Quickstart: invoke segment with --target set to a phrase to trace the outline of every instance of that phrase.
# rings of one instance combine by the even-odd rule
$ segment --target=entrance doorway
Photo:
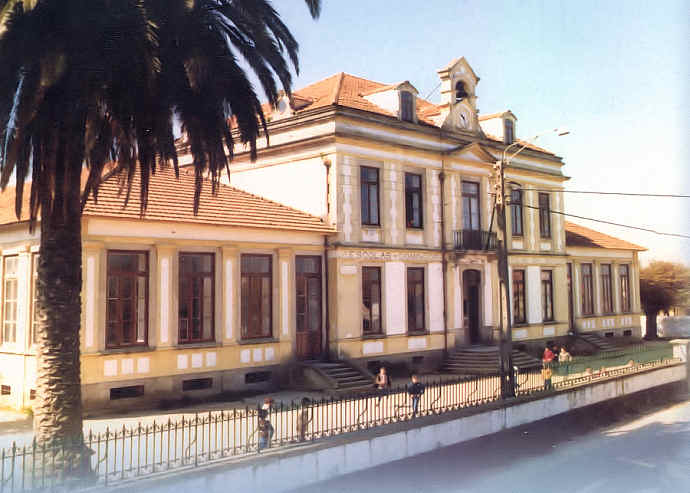
[[[465,329],[468,330],[470,344],[474,345],[480,343],[480,292],[481,276],[480,271],[471,269],[469,270],[464,270],[462,275],[463,287],[463,320]]]
[[[322,296],[321,256],[297,256],[295,261],[296,269],[296,352],[299,359],[306,360],[319,358],[322,353]]]

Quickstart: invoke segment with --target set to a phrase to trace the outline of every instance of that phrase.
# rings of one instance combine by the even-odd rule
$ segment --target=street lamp
[[[502,159],[494,164],[495,182],[494,186],[495,194],[495,206],[498,210],[497,219],[501,236],[498,247],[498,266],[500,283],[500,295],[499,302],[500,310],[499,325],[501,337],[499,350],[500,361],[501,394],[504,399],[515,397],[515,372],[512,359],[512,328],[509,280],[508,249],[506,223],[506,212],[507,198],[505,194],[505,170],[512,160],[516,156],[542,135],[549,133],[555,133],[559,136],[568,135],[568,130],[557,128],[552,130],[544,131],[525,141],[516,141],[505,147],[502,153]],[[516,151],[508,155],[510,148],[520,146]]]

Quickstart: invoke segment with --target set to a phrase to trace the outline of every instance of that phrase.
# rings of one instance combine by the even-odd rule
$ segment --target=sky
[[[437,69],[463,55],[480,78],[477,90],[479,112],[486,114],[509,109],[517,116],[517,137],[525,139],[555,127],[568,127],[569,136],[542,136],[535,142],[559,155],[565,161],[566,190],[690,195],[689,123],[690,107],[690,5],[689,1],[489,1],[429,0],[425,2],[377,0],[323,0],[322,17],[313,22],[302,0],[274,1],[274,5],[300,44],[300,72],[293,85],[296,89],[341,71],[385,83],[409,80],[423,97],[439,102]],[[566,213],[690,236],[690,199],[605,196],[569,193],[565,194]],[[643,263],[656,259],[690,263],[690,239],[675,238],[571,218],[570,220],[647,247],[641,258]]]

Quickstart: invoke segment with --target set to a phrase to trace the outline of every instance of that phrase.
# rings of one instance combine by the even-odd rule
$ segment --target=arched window
[[[414,122],[414,102],[413,97],[411,93],[406,91],[400,93],[401,99],[401,109],[400,113],[402,121]]]
[[[456,103],[460,102],[468,97],[469,95],[466,90],[464,82],[460,81],[458,81],[455,86],[456,98]]]

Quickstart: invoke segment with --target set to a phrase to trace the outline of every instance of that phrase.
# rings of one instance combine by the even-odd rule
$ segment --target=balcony
[[[497,247],[497,237],[495,232],[484,231],[480,230],[459,230],[454,232],[454,246],[456,250],[467,250],[490,251],[495,251]]]

